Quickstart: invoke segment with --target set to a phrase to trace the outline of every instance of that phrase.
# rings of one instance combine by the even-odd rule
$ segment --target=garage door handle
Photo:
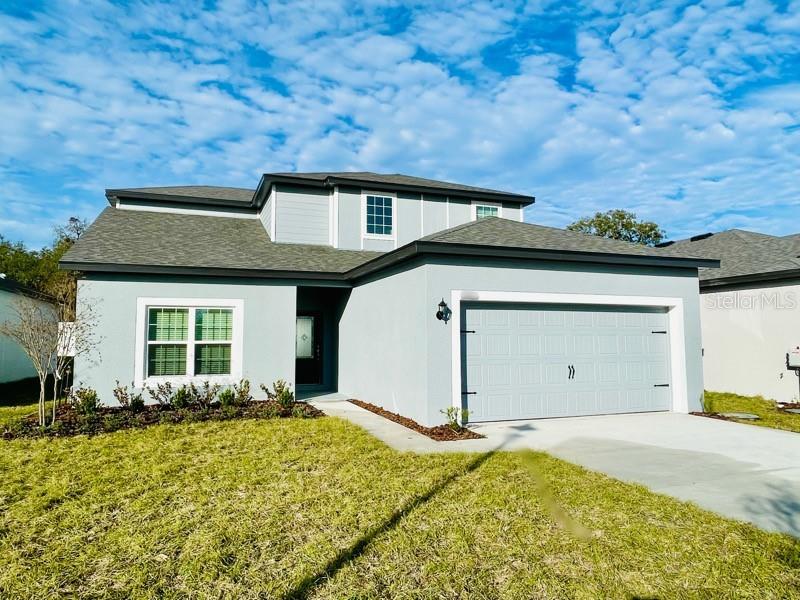
[[[461,330],[461,333],[464,334],[473,334],[477,332],[474,330]]]
[[[650,332],[654,334],[665,334],[668,332],[665,330],[654,330]]]
[[[462,394],[463,395],[475,395],[478,393],[476,392],[463,391]]]
[[[574,379],[575,373],[575,369],[573,365],[568,365],[568,379]]]
[[[654,384],[654,387],[668,387],[671,385],[669,384]]]

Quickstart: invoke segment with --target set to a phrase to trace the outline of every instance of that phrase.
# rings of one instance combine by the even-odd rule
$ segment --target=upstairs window
[[[476,220],[488,217],[499,217],[499,207],[495,205],[487,205],[479,204],[475,206],[475,216]]]
[[[392,237],[393,233],[393,198],[389,196],[367,194],[365,203],[366,209],[365,233],[369,236]]]

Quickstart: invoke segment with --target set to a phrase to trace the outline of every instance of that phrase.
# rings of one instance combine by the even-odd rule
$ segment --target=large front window
[[[147,377],[230,375],[233,332],[233,312],[232,308],[180,307],[148,307],[147,338]]]
[[[366,233],[369,235],[384,236],[391,237],[393,230],[393,198],[388,196],[370,195],[366,195]]]

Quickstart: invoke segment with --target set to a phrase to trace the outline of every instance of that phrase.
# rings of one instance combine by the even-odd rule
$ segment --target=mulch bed
[[[800,403],[777,403],[776,407],[778,411],[785,412],[789,409],[800,409]],[[797,414],[795,413],[786,413],[789,414]]]
[[[411,419],[389,411],[375,405],[355,399],[348,400],[353,404],[420,433],[436,441],[452,441],[472,439],[483,439],[483,436],[465,427],[459,427],[455,429],[446,424],[433,427],[425,427]]]
[[[0,434],[3,439],[50,437],[67,437],[77,435],[93,435],[127,429],[137,429],[159,424],[174,424],[191,422],[220,421],[240,419],[303,418],[314,418],[324,416],[323,412],[304,402],[295,402],[290,408],[285,408],[273,401],[251,401],[242,405],[223,407],[216,402],[205,408],[197,406],[179,409],[170,406],[148,405],[138,412],[118,407],[100,407],[95,414],[88,416],[81,415],[73,406],[66,404],[59,408],[55,425],[40,429],[37,414],[25,417],[5,428]]]

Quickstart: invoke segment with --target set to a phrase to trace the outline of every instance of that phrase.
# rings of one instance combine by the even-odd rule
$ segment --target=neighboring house
[[[798,398],[798,377],[786,368],[786,353],[800,344],[800,234],[780,237],[734,229],[719,233],[698,235],[686,240],[662,244],[666,249],[687,255],[721,258],[721,269],[700,269],[701,314],[704,352],[704,376],[706,389],[733,392],[745,395],[759,395],[785,402]]]
[[[37,377],[37,373],[32,363],[23,350],[17,343],[7,337],[0,334],[0,384],[12,382]],[[18,320],[15,304],[21,301],[45,303],[44,297],[39,293],[16,282],[0,274],[0,323]]]
[[[528,196],[406,176],[365,173],[264,174],[256,191],[202,186],[107,190],[109,205],[61,263],[86,275],[79,283],[79,302],[95,301],[104,337],[97,366],[76,359],[75,381],[95,388],[108,403],[115,380],[141,387],[168,380],[176,383],[209,380],[226,384],[245,377],[256,385],[284,378],[304,393],[337,391],[408,416],[425,425],[442,423],[442,410],[452,406],[469,409],[471,421],[646,411],[699,409],[703,390],[697,268],[719,264],[712,260],[687,258],[669,252],[523,222],[523,209],[535,200]]]

